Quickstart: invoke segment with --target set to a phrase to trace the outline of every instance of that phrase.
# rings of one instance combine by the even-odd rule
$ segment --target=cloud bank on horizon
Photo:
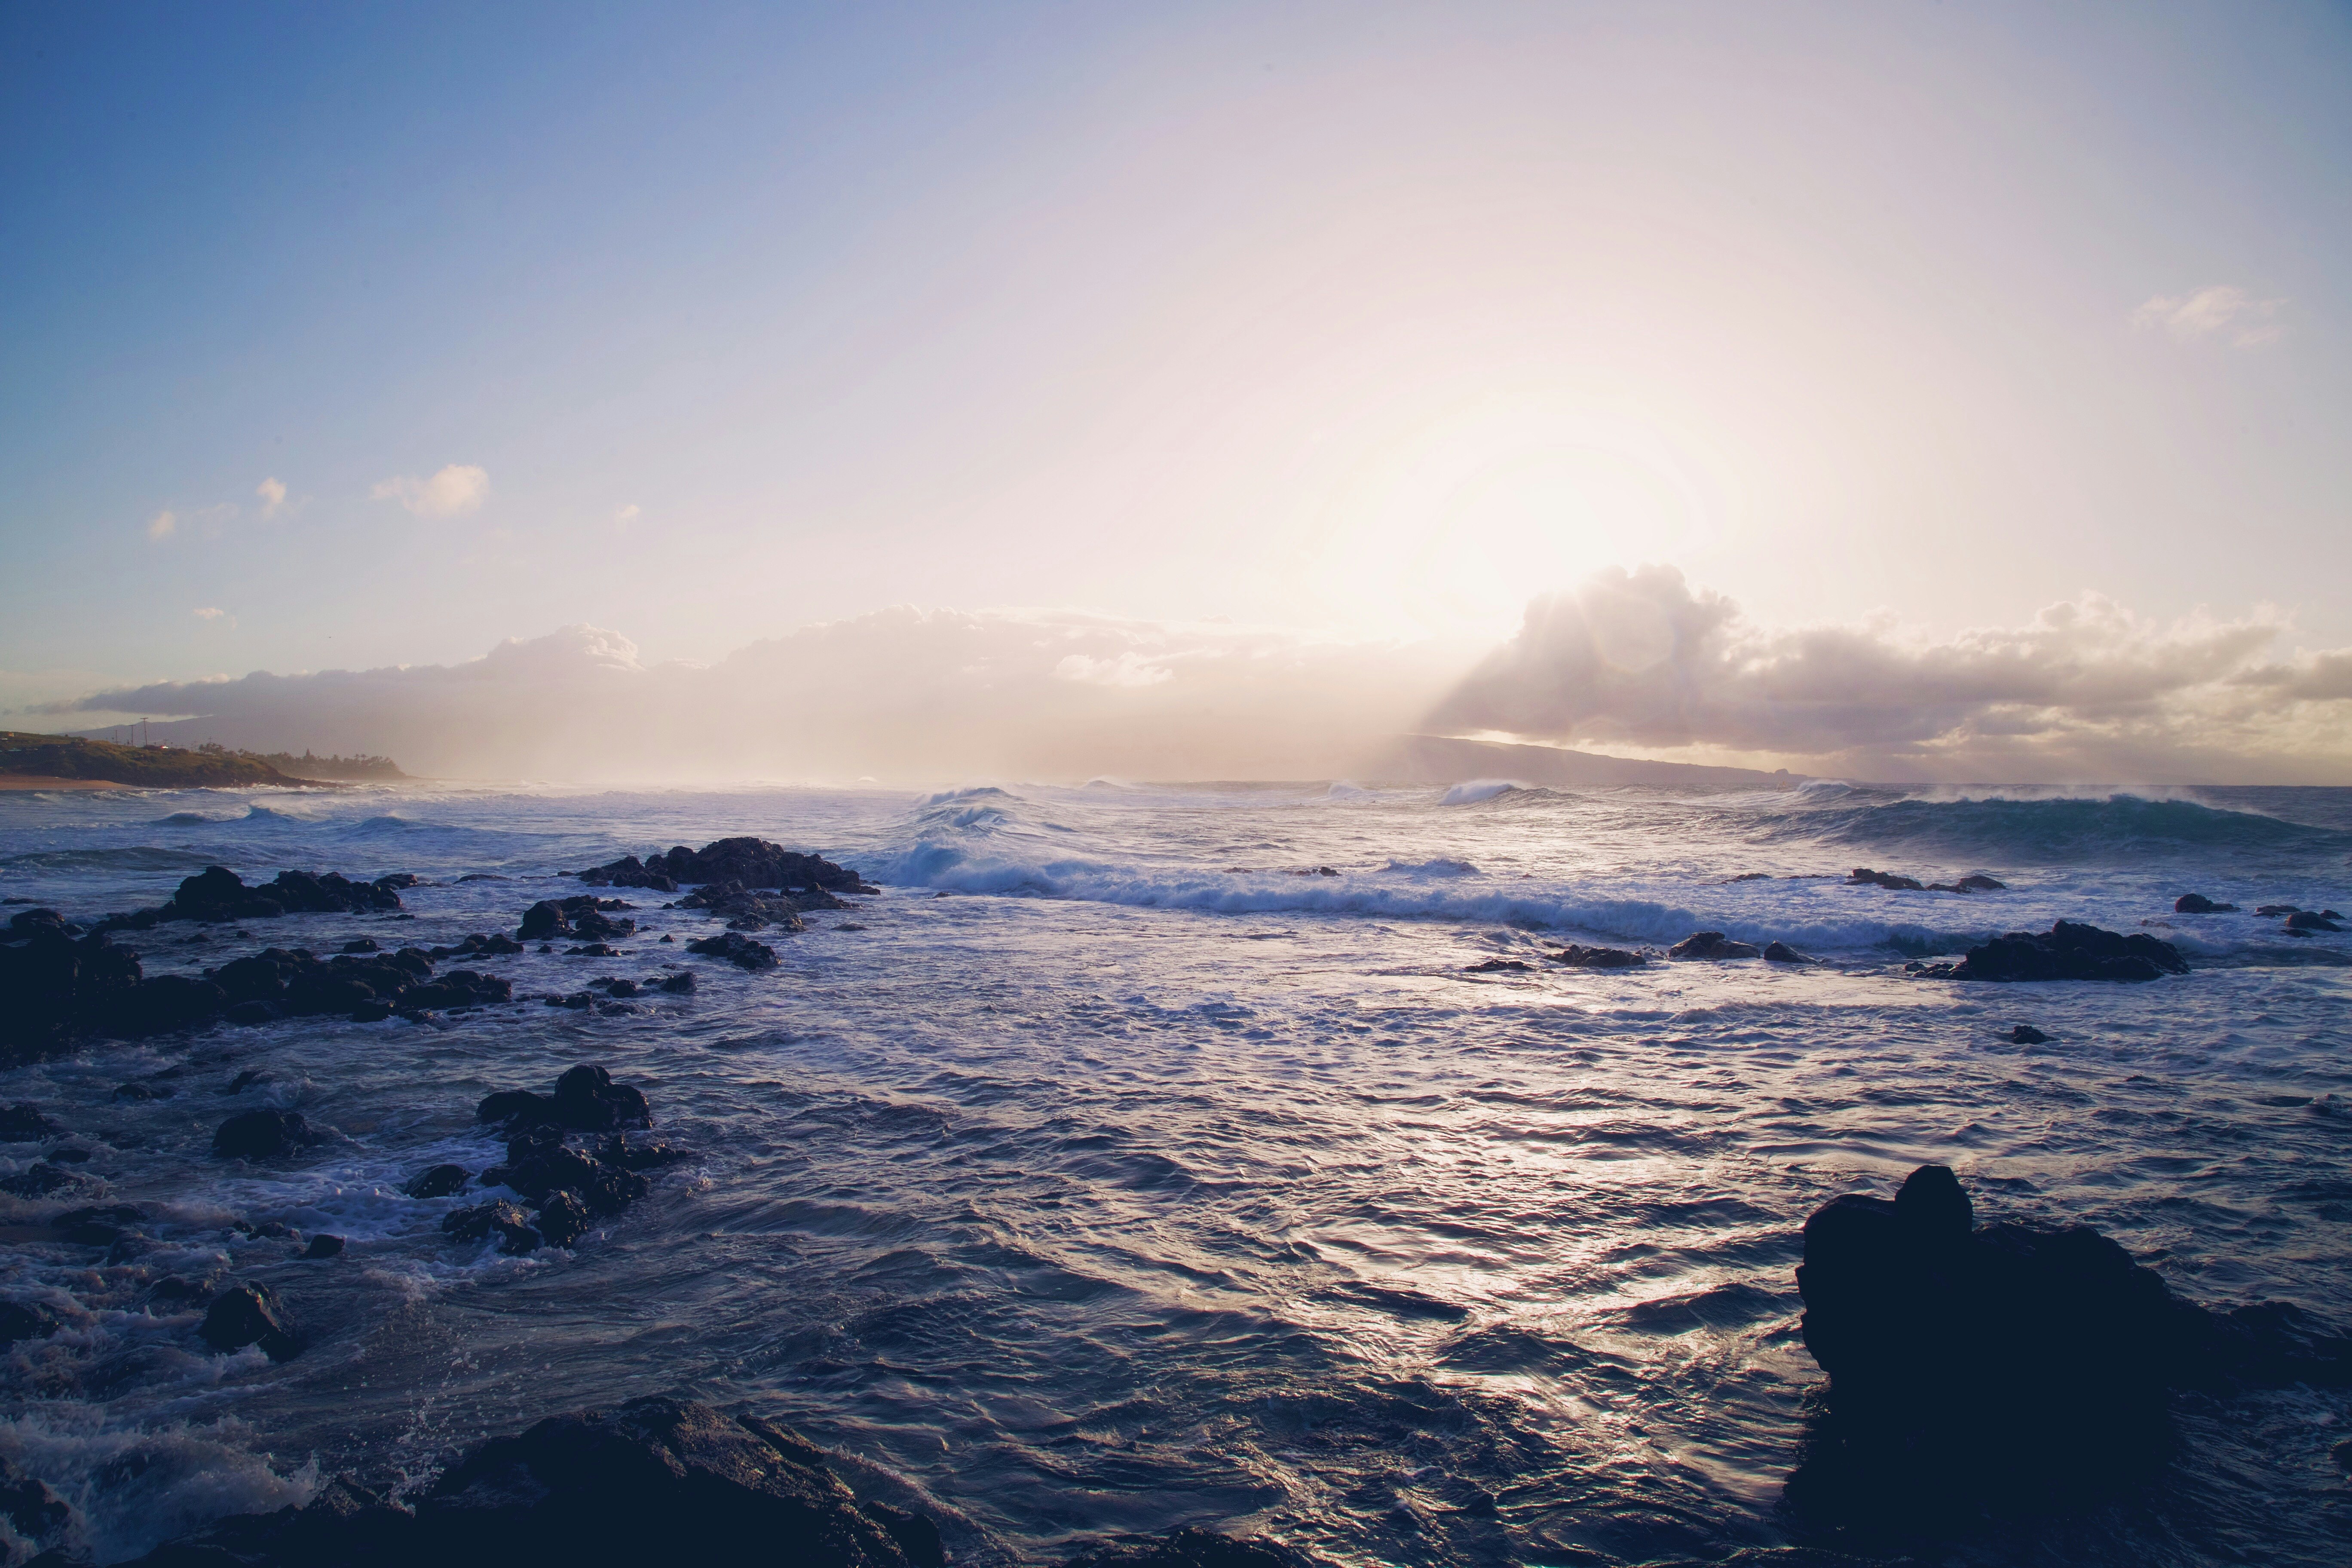
[[[755,642],[715,663],[646,663],[626,636],[586,625],[503,644],[470,662],[159,683],[46,704],[47,715],[184,715],[172,734],[252,748],[383,752],[426,775],[576,782],[761,778],[918,783],[953,778],[1298,779],[1361,773],[1399,733],[1422,732],[1591,748],[1620,754],[1896,781],[2001,783],[2340,783],[2352,775],[2352,649],[2280,655],[2288,625],[2271,613],[2157,624],[2095,593],[2047,605],[2027,625],[1926,637],[1884,614],[1846,624],[1780,628],[1751,623],[1729,597],[1691,586],[1672,566],[1598,572],[1577,588],[1533,600],[1517,636],[1484,655],[1427,642],[1357,642],[1231,624],[1156,622],[1065,611],[883,610]]]

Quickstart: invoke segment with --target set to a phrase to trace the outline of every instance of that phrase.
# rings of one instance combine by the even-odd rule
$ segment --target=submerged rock
[[[61,1124],[46,1115],[33,1102],[18,1101],[0,1111],[0,1142],[12,1142],[45,1141],[63,1131]]]
[[[1966,875],[1951,882],[1923,883],[1915,879],[1864,868],[1854,868],[1848,875],[1846,886],[1873,885],[1894,890],[1925,890],[1969,893],[2006,890],[2007,885],[1985,874],[1976,873]]]
[[[440,1226],[445,1234],[460,1242],[478,1242],[495,1236],[501,1239],[500,1250],[510,1255],[527,1254],[537,1249],[543,1240],[522,1208],[510,1202],[500,1200],[453,1211],[445,1216]]]
[[[845,894],[871,893],[856,871],[817,857],[786,849],[781,846],[751,836],[716,840],[698,851],[680,846],[649,857],[642,864],[634,856],[579,873],[581,879],[593,885],[643,886],[670,892],[682,884],[737,883],[745,888]]]
[[[610,1410],[588,1410],[542,1420],[517,1436],[493,1438],[458,1459],[408,1508],[392,1506],[344,1479],[331,1482],[307,1508],[225,1519],[140,1559],[146,1568],[188,1568],[236,1563],[252,1568],[391,1568],[429,1562],[442,1568],[513,1568],[519,1563],[562,1563],[575,1568],[646,1568],[650,1565],[773,1563],[795,1568],[942,1568],[936,1527],[908,1511],[859,1501],[814,1446],[782,1426],[669,1398],[646,1396]],[[1258,1563],[1202,1561],[1203,1568],[1261,1568]]]
[[[1970,950],[1959,963],[1912,964],[1906,969],[1927,977],[1969,981],[2088,980],[2137,983],[2188,973],[2188,965],[2171,945],[2145,933],[2121,934],[2082,923],[2060,921],[2046,933],[2011,932]]]
[[[464,1166],[454,1163],[442,1163],[430,1168],[413,1178],[402,1190],[408,1195],[419,1199],[429,1199],[450,1195],[463,1191],[470,1175]]]
[[[197,1332],[214,1349],[226,1352],[257,1343],[274,1363],[291,1359],[302,1348],[299,1330],[278,1297],[268,1286],[248,1280],[233,1287],[215,1298]]]
[[[2035,1045],[2051,1043],[2053,1037],[2031,1025],[2019,1023],[2012,1030],[2008,1038],[2011,1043],[2020,1045]]]
[[[289,1152],[316,1140],[299,1112],[264,1108],[238,1113],[225,1120],[216,1130],[212,1145],[215,1157],[252,1160],[268,1158]]]
[[[306,1260],[320,1260],[340,1257],[346,1249],[347,1244],[345,1238],[335,1235],[321,1234],[313,1237],[300,1257]]]
[[[1761,955],[1766,961],[1780,963],[1805,965],[1822,962],[1803,953],[1776,940],[1764,946]]]
[[[1496,956],[1475,964],[1465,966],[1465,973],[1528,972],[1532,966],[1524,961]]]
[[[2238,905],[2218,902],[2204,895],[2193,892],[2181,895],[2175,900],[2174,912],[2194,914],[2223,912],[2237,912]]]
[[[1685,960],[1723,960],[1754,958],[1759,956],[1759,950],[1754,945],[1731,940],[1722,931],[1702,931],[1694,933],[1668,950],[1668,958]]]
[[[2286,916],[2284,928],[2292,933],[2305,933],[2316,931],[2335,932],[2345,930],[2333,910],[2318,911],[2298,910]]]
[[[55,1313],[45,1306],[14,1301],[0,1301],[0,1346],[45,1338],[56,1332],[61,1324]]]

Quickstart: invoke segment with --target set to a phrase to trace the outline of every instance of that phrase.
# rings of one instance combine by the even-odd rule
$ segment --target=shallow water
[[[16,1227],[79,1202],[160,1203],[166,1250],[110,1267],[21,1227],[0,1253],[0,1295],[49,1304],[68,1328],[0,1358],[1,1447],[77,1505],[84,1549],[116,1561],[212,1515],[300,1500],[321,1474],[420,1480],[456,1446],[560,1409],[668,1391],[775,1415],[841,1453],[861,1484],[934,1512],[961,1562],[1049,1556],[1079,1534],[1199,1522],[1270,1530],[1340,1563],[1640,1563],[1798,1541],[1962,1563],[2341,1563],[2352,1551],[2346,1488],[2326,1453],[2352,1421],[2352,1399],[2298,1389],[2181,1406],[2181,1456],[2146,1497],[1926,1542],[1852,1541],[1781,1506],[1819,1375],[1796,1338],[1796,1228],[1817,1204],[1937,1160],[1959,1170],[1985,1217],[2086,1218],[2205,1301],[2286,1298],[2330,1312],[2352,1299],[2352,1089],[2343,1055],[2352,936],[2292,941],[2256,915],[2171,916],[2175,895],[2352,908],[2352,791],[2220,791],[2158,797],[2004,799],[1811,785],[1790,794],[1141,787],[1109,784],[915,796],[833,792],[530,794],[426,788],[295,796],[201,792],[0,798],[0,892],[87,916],[157,901],[202,865],[419,873],[404,919],[324,916],[125,934],[153,974],[276,945],[449,942],[571,889],[558,870],[745,831],[852,863],[884,890],[774,943],[782,967],[748,975],[657,942],[709,928],[642,892],[625,960],[528,954],[487,962],[526,996],[689,963],[702,989],[612,1016],[520,1003],[425,1024],[302,1020],[89,1050],[0,1076],[0,1101],[35,1100],[79,1135],[97,1185],[0,1211]],[[473,1103],[588,1060],[646,1088],[661,1131],[701,1155],[575,1249],[520,1258],[450,1245],[399,1184],[430,1163],[492,1163]],[[2065,916],[2175,940],[2196,970],[2147,986],[1975,986],[1906,978],[1905,960]],[[154,1279],[223,1267],[279,1286],[314,1340],[293,1363],[206,1353],[186,1315],[142,1306]],[[1818,969],[1681,963],[1630,972],[1465,973],[1549,939],[1664,944],[1701,928],[1790,942],[1832,962]],[[222,1117],[259,1102],[299,1108],[331,1141],[284,1166],[222,1165],[207,1151]],[[1842,886],[1857,863],[1937,880],[1985,870],[2011,890],[1974,897]],[[351,1237],[339,1262],[289,1262],[290,1242],[225,1241],[232,1217]],[[115,1084],[178,1067],[173,1099],[111,1102]],[[2019,1021],[2055,1039],[2010,1046]]]

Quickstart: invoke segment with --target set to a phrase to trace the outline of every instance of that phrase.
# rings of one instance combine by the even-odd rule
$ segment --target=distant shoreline
[[[135,783],[28,774],[0,774],[0,792],[148,790],[194,788],[238,788],[268,787],[315,789],[342,789],[350,786],[331,781],[285,778],[274,781],[247,781],[226,784]]]

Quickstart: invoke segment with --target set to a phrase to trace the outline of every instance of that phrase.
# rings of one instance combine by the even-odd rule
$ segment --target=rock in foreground
[[[1798,1285],[1804,1300],[1803,1342],[1829,1377],[1827,1429],[1817,1436],[1811,1483],[1831,1473],[1861,1493],[1964,1484],[1996,1473],[2020,1493],[2060,1491],[2127,1474],[2160,1457],[2168,1439],[2168,1392],[2302,1382],[2336,1387],[2352,1384],[2352,1346],[2288,1303],[2264,1303],[2220,1313],[2174,1297],[2161,1276],[2136,1265],[2120,1246],[2084,1225],[2055,1229],[2009,1222],[1975,1226],[1971,1201],[1948,1167],[1919,1167],[1892,1200],[1850,1194],[1832,1200],[1807,1220]]]
[[[308,1508],[230,1518],[141,1558],[150,1568],[215,1568],[227,1563],[269,1568],[405,1568],[428,1561],[439,1568],[511,1568],[521,1563],[563,1563],[570,1568],[646,1568],[649,1564],[779,1563],[797,1568],[940,1568],[938,1532],[927,1519],[877,1503],[861,1504],[814,1446],[780,1426],[668,1398],[647,1396],[607,1411],[584,1411],[542,1420],[518,1436],[491,1439],[458,1460],[409,1509],[388,1504],[346,1481],[331,1482]]]
[[[2119,982],[2154,981],[2165,974],[2186,974],[2189,966],[2173,946],[2144,932],[2126,935],[2078,922],[2058,921],[2046,934],[2012,931],[1970,950],[1959,963],[1906,964],[1907,971],[1926,977],[1969,981],[2004,981],[2092,980]]]

